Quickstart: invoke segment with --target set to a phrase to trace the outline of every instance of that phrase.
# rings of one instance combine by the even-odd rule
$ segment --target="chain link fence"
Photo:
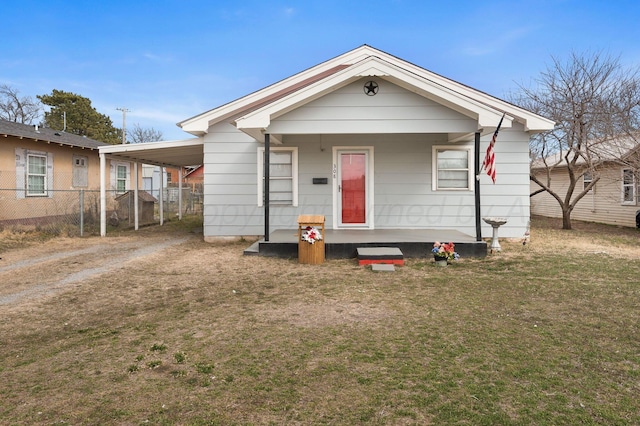
[[[53,189],[48,187],[38,189],[36,194],[32,193],[26,188],[16,188],[15,172],[0,172],[0,230],[30,231],[34,230],[57,235],[75,236],[98,235],[100,231],[100,188],[66,189],[60,188],[71,188],[72,176],[55,175]],[[135,206],[133,189],[120,194],[113,190],[106,191],[107,223],[109,227],[125,228],[135,226]],[[160,223],[160,212],[159,191],[155,190],[153,195],[139,188],[138,194],[139,226]],[[202,215],[202,184],[189,184],[182,188],[182,215]],[[174,220],[179,214],[179,187],[164,187],[162,204],[164,220]]]

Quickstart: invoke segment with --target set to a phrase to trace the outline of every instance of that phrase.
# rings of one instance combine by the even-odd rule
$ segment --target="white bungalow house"
[[[504,217],[509,221],[500,230],[500,237],[522,237],[527,229],[530,215],[529,192],[529,141],[532,134],[551,129],[554,123],[547,119],[371,47],[364,45],[241,98],[178,123],[181,128],[197,138],[186,142],[185,150],[197,147],[202,150],[204,170],[204,237],[206,241],[243,236],[267,236],[275,230],[296,229],[298,216],[304,214],[325,215],[327,228],[333,232],[360,230],[453,230],[473,238],[491,235],[491,227],[480,220],[485,216]],[[504,119],[495,148],[497,175],[496,183],[477,170],[489,142],[504,113]],[[100,151],[118,156],[118,147]],[[270,166],[264,169],[266,149]]]

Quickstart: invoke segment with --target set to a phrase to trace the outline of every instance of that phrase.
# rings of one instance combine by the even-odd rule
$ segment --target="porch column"
[[[475,202],[475,215],[476,237],[476,241],[482,241],[481,226],[481,214],[480,191],[480,132],[475,132],[474,155],[474,168],[475,178],[474,182]]]
[[[99,154],[100,170],[100,234],[102,237],[106,236],[106,175],[105,177],[106,169],[106,158],[105,154],[101,153]]]
[[[269,182],[270,176],[270,136],[267,132],[265,135],[264,165],[263,169],[264,173],[264,235],[264,239],[267,243],[269,240],[269,220],[270,212],[269,214],[270,194]]]
[[[138,162],[134,162],[134,201],[134,229],[137,230],[139,229],[139,193],[138,166]]]

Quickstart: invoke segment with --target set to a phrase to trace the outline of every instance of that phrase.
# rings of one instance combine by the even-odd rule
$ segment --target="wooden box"
[[[322,264],[325,260],[325,243],[324,239],[325,235],[325,217],[322,215],[300,215],[298,218],[298,259],[300,264]],[[313,228],[319,232],[321,239],[317,239],[313,244],[307,241],[303,240],[303,234],[306,232],[308,227]]]

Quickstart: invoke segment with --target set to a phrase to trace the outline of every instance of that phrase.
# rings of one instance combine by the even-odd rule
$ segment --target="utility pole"
[[[122,111],[123,115],[123,119],[122,138],[122,144],[126,144],[126,113],[130,111],[130,110],[124,107],[120,108],[116,108],[116,110]]]

